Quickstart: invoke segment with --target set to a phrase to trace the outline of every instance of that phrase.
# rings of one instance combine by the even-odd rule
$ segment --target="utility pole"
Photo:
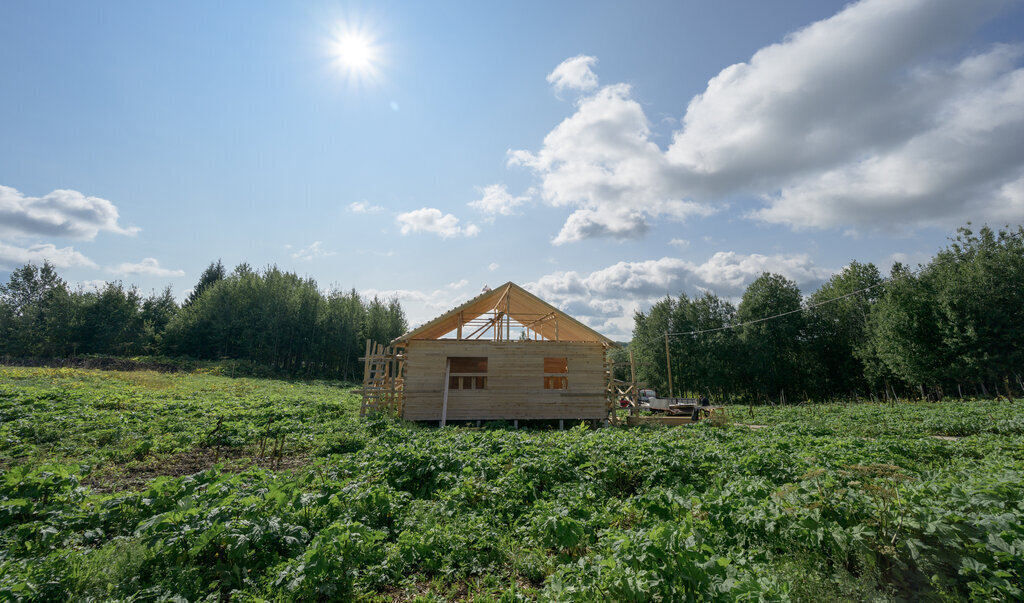
[[[666,362],[668,377],[668,382],[669,388],[670,398],[674,397],[672,382],[672,376],[670,363],[668,334],[666,331],[665,336]]]

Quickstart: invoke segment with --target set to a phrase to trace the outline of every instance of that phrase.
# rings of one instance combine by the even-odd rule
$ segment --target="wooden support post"
[[[560,419],[559,422],[559,430],[564,430],[564,419]]]
[[[370,350],[371,343],[370,339],[367,339],[366,344],[366,349],[364,359],[363,395],[360,411],[360,417],[365,416],[369,392],[368,390],[370,374]]]
[[[666,331],[665,336],[666,362],[668,378],[668,382],[670,398],[674,397],[672,381],[672,376],[670,363],[668,334]]]
[[[464,313],[460,311],[459,316],[457,331],[457,339],[462,340],[462,332]]]
[[[514,423],[514,428],[517,429],[518,429],[518,419],[516,419],[512,422]]]
[[[632,396],[631,400],[630,413],[631,416],[636,416],[640,413],[638,407],[639,401],[639,389],[637,388],[635,370],[634,352],[631,347],[629,351],[630,365],[630,369]]]
[[[618,425],[617,411],[619,407],[619,398],[615,384],[615,366],[614,359],[609,357],[607,347],[605,347],[605,356],[606,368],[608,372],[607,393],[609,404],[609,416],[613,425]]]
[[[477,420],[476,422],[476,426],[477,428],[481,427],[482,422],[481,420]]]
[[[388,404],[388,412],[393,415],[397,409],[395,406],[395,396],[394,389],[398,382],[398,359],[393,347],[389,347],[385,353],[391,357],[386,359],[387,365],[387,375],[392,389],[388,393],[387,406]]]
[[[440,421],[440,427],[444,427],[446,425],[446,421],[448,398],[450,374],[450,359],[448,359],[446,363],[446,370],[445,374],[443,396],[442,415]]]

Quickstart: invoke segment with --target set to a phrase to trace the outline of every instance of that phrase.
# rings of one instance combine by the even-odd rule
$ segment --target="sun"
[[[342,26],[332,35],[330,50],[335,65],[347,76],[356,80],[372,80],[378,75],[381,59],[381,50],[375,38],[369,31]]]
[[[372,66],[375,56],[374,48],[371,41],[365,35],[355,33],[345,35],[339,39],[336,46],[337,60],[352,71],[364,71]]]

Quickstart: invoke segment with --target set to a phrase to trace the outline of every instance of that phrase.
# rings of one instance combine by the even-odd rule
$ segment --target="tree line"
[[[321,291],[315,280],[280,270],[275,266],[258,271],[243,263],[228,274],[220,260],[207,267],[189,296],[179,306],[169,287],[145,297],[134,287],[127,287],[119,282],[107,282],[99,291],[72,290],[48,261],[40,267],[29,263],[13,271],[7,284],[0,285],[0,357],[63,358],[84,355],[139,356],[180,356],[210,360],[228,359],[241,360],[272,373],[292,376],[360,379],[363,365],[358,359],[365,350],[365,339],[386,343],[407,330],[405,314],[397,300],[364,299],[354,290]]]
[[[614,352],[618,367],[628,367],[628,350],[633,350],[638,379],[667,396],[671,370],[673,392],[761,403],[793,403],[810,399],[872,398],[882,400],[913,398],[940,399],[947,396],[1012,396],[1024,390],[1021,372],[1024,358],[1024,228],[994,230],[986,226],[975,232],[969,226],[959,229],[949,245],[916,271],[898,262],[886,279],[872,263],[852,262],[806,298],[794,282],[778,274],[764,273],[747,287],[738,305],[711,293],[660,300],[647,311],[635,313],[635,330],[629,348]]]

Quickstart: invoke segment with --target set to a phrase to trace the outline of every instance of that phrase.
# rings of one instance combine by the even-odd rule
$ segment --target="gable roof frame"
[[[393,343],[415,340],[436,340],[451,332],[459,330],[462,325],[493,311],[504,313],[524,327],[538,333],[547,340],[569,342],[599,342],[607,346],[618,347],[615,342],[514,283],[510,281],[490,291],[486,291],[457,307],[395,339]]]

